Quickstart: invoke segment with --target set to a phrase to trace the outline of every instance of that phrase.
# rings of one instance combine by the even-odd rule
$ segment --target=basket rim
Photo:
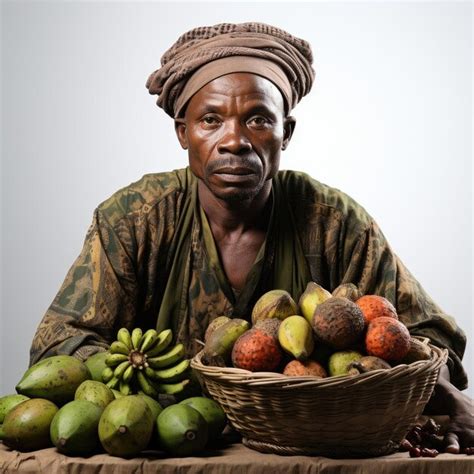
[[[319,378],[312,376],[288,376],[275,372],[253,372],[243,369],[231,367],[205,366],[201,360],[205,350],[202,350],[191,359],[191,367],[204,376],[211,378],[217,381],[249,386],[256,386],[273,388],[277,386],[288,389],[310,387],[316,386],[321,389],[339,386],[380,382],[384,383],[394,378],[401,378],[411,375],[439,369],[446,362],[449,350],[427,343],[433,353],[430,359],[417,361],[409,364],[400,364],[388,369],[380,369],[357,375],[344,375]]]

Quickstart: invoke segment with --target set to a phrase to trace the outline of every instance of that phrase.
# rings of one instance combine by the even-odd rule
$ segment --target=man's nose
[[[219,142],[217,149],[220,154],[232,154],[237,155],[246,153],[252,150],[252,145],[245,133],[241,124],[236,121],[231,121],[226,123],[221,140]]]

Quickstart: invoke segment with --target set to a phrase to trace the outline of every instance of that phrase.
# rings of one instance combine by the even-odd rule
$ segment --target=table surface
[[[159,451],[148,451],[137,457],[130,459],[124,459],[104,454],[98,454],[88,457],[71,457],[60,454],[54,447],[26,453],[9,449],[0,442],[0,473],[48,473],[101,474],[146,473],[195,474],[199,473],[210,474],[263,474],[292,473],[361,474],[365,473],[378,474],[474,474],[474,456],[442,454],[435,458],[410,458],[408,453],[397,452],[392,455],[366,459],[334,459],[312,456],[281,456],[274,454],[264,454],[248,448],[234,440],[227,440],[220,449],[206,451],[198,456],[182,458],[172,458]]]

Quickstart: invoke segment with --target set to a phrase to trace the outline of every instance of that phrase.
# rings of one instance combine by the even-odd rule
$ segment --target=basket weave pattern
[[[201,363],[202,351],[193,358],[191,365],[199,374],[212,397],[221,405],[234,428],[242,434],[244,444],[259,451],[281,454],[302,454],[338,457],[360,457],[384,455],[395,451],[409,429],[413,425],[431,396],[441,366],[447,361],[447,351],[430,345],[432,356],[430,360],[420,361],[407,365],[400,365],[388,370],[379,370],[351,377],[334,377],[323,379],[305,376],[299,377],[288,377],[281,374],[260,372],[254,373],[242,369],[207,366]]]

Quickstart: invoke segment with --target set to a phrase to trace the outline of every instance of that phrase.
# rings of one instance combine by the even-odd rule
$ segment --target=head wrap
[[[253,22],[238,24],[223,23],[212,26],[198,27],[183,34],[164,54],[161,59],[161,68],[155,71],[149,76],[146,85],[150,93],[158,95],[157,105],[172,117],[178,117],[189,99],[203,86],[217,77],[234,72],[251,72],[262,76],[273,82],[282,93],[288,112],[310,91],[314,78],[311,46],[304,40],[295,37],[283,30],[266,24]]]

